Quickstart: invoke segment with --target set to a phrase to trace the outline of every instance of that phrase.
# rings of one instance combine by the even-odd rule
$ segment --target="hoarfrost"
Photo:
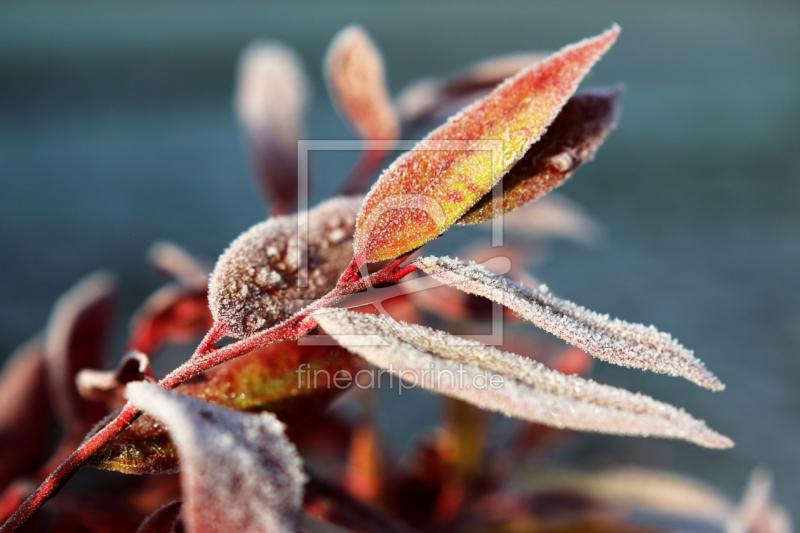
[[[537,288],[528,287],[492,273],[475,263],[467,264],[457,259],[429,256],[416,261],[420,268],[429,275],[442,282],[468,293],[482,296],[506,306],[522,318],[593,355],[599,359],[615,364],[683,377],[701,386],[714,390],[723,390],[724,386],[694,355],[692,351],[685,348],[668,334],[658,331],[655,327],[631,323],[593,312],[566,300],[560,299],[548,292],[544,284]]]
[[[239,338],[247,337],[273,325],[297,311],[291,304],[295,300],[312,300],[321,297],[334,288],[339,276],[349,263],[352,256],[351,238],[355,230],[355,218],[362,201],[361,196],[333,198],[308,211],[307,242],[301,227],[303,218],[297,215],[274,217],[252,227],[235,240],[221,256],[211,276],[209,287],[209,304],[215,321],[224,325],[227,334]],[[307,287],[301,286],[298,269],[301,246],[307,251]]]
[[[242,533],[271,532],[292,532],[301,506],[305,479],[301,460],[295,448],[284,435],[284,426],[271,413],[247,414],[223,408],[207,402],[176,393],[146,382],[132,382],[127,387],[126,396],[135,405],[165,423],[179,450],[182,470],[183,502],[182,516],[190,533],[211,533],[235,531]]]
[[[396,321],[389,322],[383,317],[341,310],[323,310],[314,314],[321,327],[342,345],[377,367],[385,369],[409,383],[472,403],[484,409],[527,420],[561,428],[633,436],[650,436],[685,440],[708,448],[727,448],[733,445],[731,440],[709,428],[703,423],[682,410],[644,395],[601,384],[575,376],[567,376],[532,360],[422,326]],[[380,337],[382,343],[364,342],[364,335]]]

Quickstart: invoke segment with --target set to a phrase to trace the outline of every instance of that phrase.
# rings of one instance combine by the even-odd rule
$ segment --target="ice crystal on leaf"
[[[422,270],[444,283],[469,293],[485,297],[502,304],[539,327],[583,349],[597,358],[619,365],[650,370],[675,376],[681,376],[697,384],[713,390],[723,390],[724,386],[696,357],[668,334],[660,332],[653,327],[630,323],[593,312],[573,303],[556,297],[543,287],[531,288],[491,273],[481,266],[474,263],[467,264],[455,259],[430,256],[416,261]]]
[[[133,383],[128,386],[126,396],[137,406],[167,424],[171,435],[180,450],[184,500],[181,513],[189,533],[258,532],[293,532],[302,501],[302,493],[305,477],[297,451],[284,435],[284,427],[271,413],[245,414],[219,407],[213,404],[165,390],[153,384]]]
[[[296,215],[273,217],[251,228],[234,241],[217,262],[209,283],[209,302],[215,321],[224,327],[225,334],[242,339],[268,328],[298,311],[305,301],[317,299],[334,288],[340,274],[352,257],[352,237],[355,227],[355,216],[361,204],[362,197],[343,197],[326,201],[307,213],[307,225]],[[306,264],[301,266],[301,251],[306,254]],[[304,280],[299,279],[303,267],[307,272]]]
[[[547,58],[530,66],[504,82],[485,98],[469,106],[428,135],[417,148],[401,156],[383,173],[366,198],[359,214],[354,244],[355,262],[359,264],[393,258],[418,247],[435,238],[462,217],[464,213],[492,188],[544,133],[592,66],[611,47],[620,30],[616,26],[599,36],[567,47]],[[487,148],[488,144],[479,141],[501,140],[500,151]]]
[[[422,326],[398,322],[391,323],[382,317],[346,311],[318,311],[315,316],[322,327],[341,344],[376,366],[385,369],[413,384],[467,401],[482,408],[531,421],[563,428],[626,435],[653,436],[681,439],[712,448],[726,448],[732,445],[731,440],[715,432],[681,410],[648,397],[551,370],[532,360]],[[364,342],[364,336],[370,339],[379,339],[385,342]]]

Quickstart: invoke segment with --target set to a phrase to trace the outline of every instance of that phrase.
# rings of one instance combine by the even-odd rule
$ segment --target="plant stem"
[[[405,254],[378,271],[364,278],[357,276],[358,266],[348,269],[333,290],[285,321],[263,332],[220,348],[213,347],[225,334],[223,329],[215,325],[206,335],[191,358],[158,382],[163,388],[173,389],[188,379],[208,369],[267,345],[284,340],[299,338],[316,326],[316,321],[310,316],[314,311],[332,306],[346,296],[363,290],[372,285],[395,282],[417,268],[412,264],[400,269],[400,264],[411,254]],[[56,494],[60,489],[92,455],[139,416],[140,411],[128,401],[117,417],[87,439],[55,469],[0,528],[0,533],[11,533],[21,525],[42,505]]]

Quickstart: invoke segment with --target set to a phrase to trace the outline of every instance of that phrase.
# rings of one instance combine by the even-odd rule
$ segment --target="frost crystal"
[[[215,321],[224,325],[227,334],[239,338],[246,337],[275,324],[298,310],[292,303],[296,300],[306,300],[319,298],[331,290],[352,257],[351,238],[354,232],[356,214],[361,204],[362,197],[341,197],[327,201],[308,212],[308,242],[302,240],[302,218],[296,215],[271,218],[254,226],[237,238],[221,256],[212,274],[209,286],[209,303]],[[307,252],[307,287],[301,287],[298,269],[301,249]]]
[[[467,264],[457,259],[430,256],[420,259],[417,263],[424,272],[442,282],[468,293],[485,297],[507,307],[526,320],[602,360],[623,366],[646,369],[675,376],[681,376],[701,386],[714,390],[721,390],[725,387],[715,376],[706,369],[701,361],[668,334],[660,332],[654,327],[630,323],[593,312],[566,300],[560,299],[549,293],[544,285],[536,289],[512,281],[492,273],[476,263]]]
[[[301,460],[295,448],[284,435],[284,426],[271,413],[247,414],[227,409],[143,382],[136,382],[128,384],[126,395],[135,405],[168,425],[170,434],[178,447],[181,461],[184,500],[182,514],[189,533],[238,532],[242,533],[271,532],[292,532],[301,506],[305,479]]]
[[[685,440],[708,448],[726,448],[732,446],[730,439],[714,431],[682,410],[644,395],[601,384],[575,376],[567,376],[532,360],[422,326],[397,321],[389,322],[382,317],[340,310],[325,310],[314,314],[322,328],[344,346],[376,366],[388,370],[408,383],[464,400],[485,409],[524,419],[557,427],[622,435],[651,436]],[[379,337],[383,342],[364,342],[366,335]]]

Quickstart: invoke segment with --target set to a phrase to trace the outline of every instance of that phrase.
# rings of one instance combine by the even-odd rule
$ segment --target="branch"
[[[191,358],[158,382],[161,387],[172,389],[189,379],[213,367],[262,347],[284,340],[299,338],[317,325],[316,319],[310,316],[314,311],[334,305],[346,296],[362,291],[373,285],[396,282],[407,274],[417,269],[416,265],[399,266],[410,254],[404,254],[379,271],[365,277],[354,276],[355,272],[348,276],[352,281],[347,280],[343,277],[332,291],[283,322],[263,332],[220,348],[213,348],[214,344],[224,336],[224,330],[218,326],[212,327]],[[138,417],[141,412],[129,401],[116,417],[87,439],[62,463],[57,467],[0,528],[0,533],[11,533],[24,523],[35,511],[56,494],[60,489],[83,465],[91,456]]]

